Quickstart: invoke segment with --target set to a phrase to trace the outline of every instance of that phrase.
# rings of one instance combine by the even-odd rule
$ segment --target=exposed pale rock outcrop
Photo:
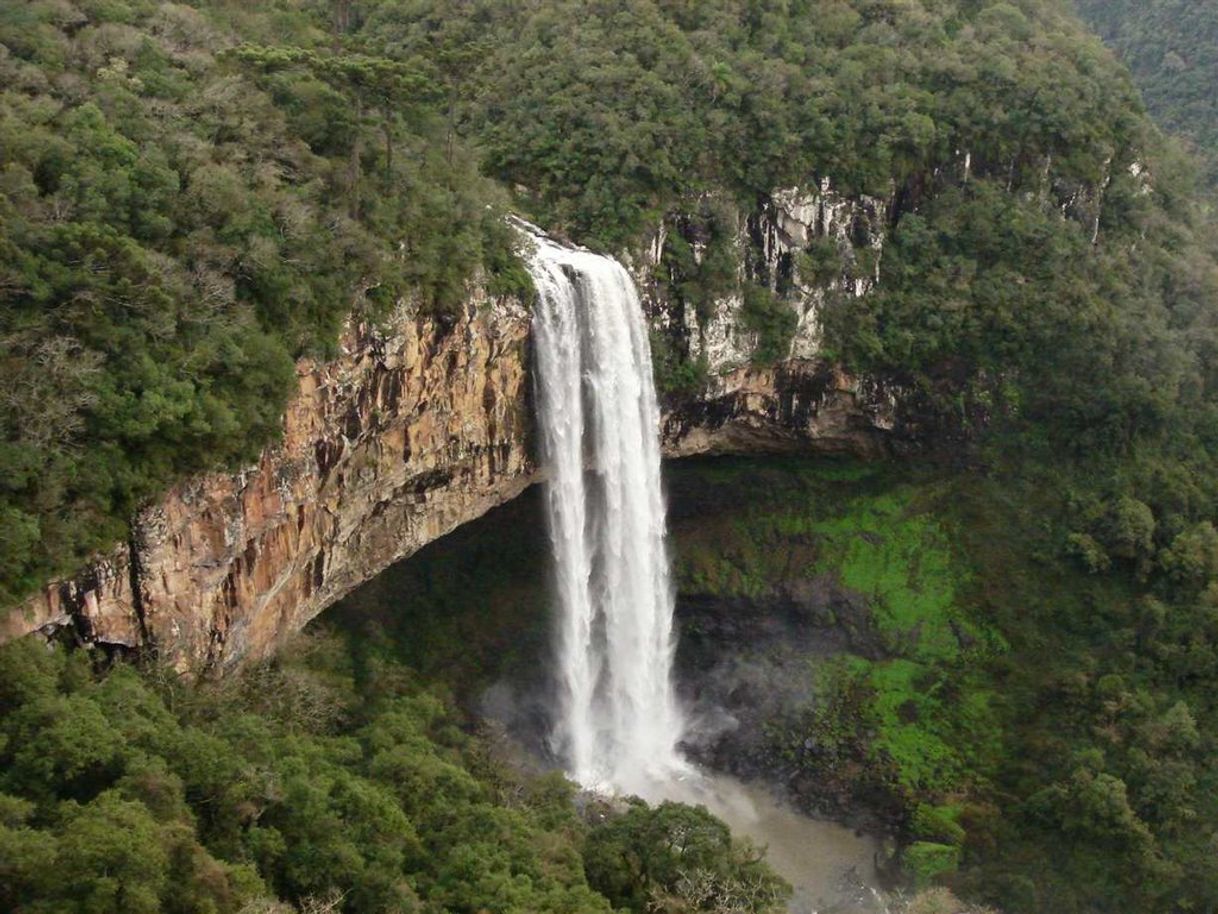
[[[875,286],[891,206],[887,200],[866,196],[849,196],[836,191],[827,177],[812,189],[794,187],[775,190],[751,212],[737,211],[733,205],[720,203],[720,208],[735,211],[732,244],[737,265],[737,285],[756,283],[776,292],[795,312],[796,327],[788,352],[791,359],[814,360],[821,350],[820,310],[829,295],[863,296]],[[671,300],[663,281],[666,270],[663,258],[667,238],[689,226],[688,216],[678,215],[663,221],[632,266],[655,329],[676,339],[683,354],[692,361],[703,360],[712,378],[730,378],[749,363],[756,341],[742,321],[743,297],[735,291],[699,305],[705,314],[701,319],[694,304]],[[801,274],[800,257],[817,240],[827,241],[841,264],[833,277],[818,279]],[[705,253],[706,243],[694,231],[688,241],[698,262]],[[864,273],[856,269],[861,251],[868,251],[870,263]]]

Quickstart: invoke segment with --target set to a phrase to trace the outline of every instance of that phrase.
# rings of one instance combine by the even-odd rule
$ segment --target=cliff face
[[[9,638],[40,628],[72,625],[81,640],[132,647],[150,645],[180,670],[194,672],[223,668],[242,658],[267,655],[285,633],[295,631],[337,599],[391,563],[519,493],[531,480],[527,361],[529,315],[519,302],[475,300],[452,329],[401,314],[384,332],[364,325],[351,327],[334,362],[298,364],[299,390],[288,407],[282,443],[266,450],[257,466],[236,474],[210,474],[178,487],[137,519],[131,542],[76,580],[55,584],[4,618],[0,636]]]
[[[730,386],[735,372],[749,364],[757,339],[744,318],[745,304],[742,287],[765,287],[794,312],[794,328],[786,351],[790,359],[816,359],[821,351],[820,310],[829,296],[859,297],[873,289],[878,274],[890,209],[889,201],[865,196],[852,197],[840,194],[826,178],[814,189],[788,188],[777,190],[746,212],[733,202],[709,195],[701,200],[702,210],[699,214],[673,214],[661,222],[647,247],[633,261],[634,273],[654,327],[689,361],[705,363],[713,388],[725,381]],[[681,272],[691,265],[675,263],[671,241],[678,238],[688,246],[695,267],[711,256],[717,234],[736,270],[729,288],[711,295],[709,300],[688,301],[681,291]],[[820,275],[807,275],[809,253],[815,247],[819,250]]]
[[[148,649],[186,674],[213,672],[272,652],[280,640],[385,567],[517,494],[538,478],[531,452],[528,309],[518,301],[473,295],[459,321],[447,328],[403,312],[383,328],[350,326],[336,360],[298,364],[299,391],[288,407],[282,443],[266,450],[257,466],[235,474],[210,474],[179,486],[137,518],[131,541],[72,581],[58,582],[0,618],[0,641],[69,625],[84,642]],[[721,347],[704,393],[669,403],[663,419],[664,448],[668,456],[815,449],[875,455],[886,450],[898,421],[896,400],[879,386],[855,380],[814,357],[815,303],[824,290],[807,289],[791,299],[805,331],[792,341],[792,358],[766,370],[749,367],[732,300],[716,304],[711,320],[692,325],[681,306],[643,284],[654,325],[680,329],[693,352],[709,339],[737,339],[736,349]],[[739,243],[778,261],[808,241],[805,232],[833,232],[820,211],[777,199],[741,227]]]
[[[827,179],[813,189],[789,188],[777,190],[747,212],[728,201],[706,198],[704,210],[717,210],[718,231],[735,268],[734,282],[708,301],[685,298],[669,241],[676,235],[690,248],[695,265],[711,255],[707,219],[676,213],[660,223],[649,245],[632,261],[633,271],[654,330],[683,361],[703,365],[707,383],[696,397],[670,398],[662,426],[668,456],[714,453],[780,452],[813,448],[875,457],[890,447],[899,417],[896,393],[866,379],[852,378],[821,358],[820,310],[829,296],[863,296],[875,286],[890,204],[873,197],[849,197],[836,192]],[[746,287],[765,288],[794,315],[793,330],[786,344],[786,358],[773,367],[759,368],[751,364],[758,337],[744,317]],[[805,275],[804,256],[817,244],[828,253],[831,266],[816,277]]]

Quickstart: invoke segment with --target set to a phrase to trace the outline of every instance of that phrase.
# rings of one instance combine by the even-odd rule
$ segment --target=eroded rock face
[[[812,188],[791,187],[774,190],[750,211],[740,210],[735,203],[708,195],[699,202],[705,209],[718,210],[718,219],[729,221],[730,245],[736,265],[736,288],[751,284],[768,288],[793,310],[796,321],[787,354],[793,360],[815,360],[821,350],[821,310],[829,296],[861,297],[871,291],[877,279],[890,215],[890,201],[868,196],[849,196],[836,191],[827,177]],[[671,294],[671,263],[665,262],[666,245],[674,235],[681,235],[699,265],[708,253],[707,227],[701,218],[675,213],[659,223],[650,242],[630,263],[654,329],[667,336],[690,362],[703,361],[712,379],[730,384],[739,370],[748,366],[757,339],[742,319],[745,298],[735,290],[702,302],[687,302]],[[820,263],[824,275],[810,276],[804,256],[819,243],[821,260],[831,254],[836,264]]]
[[[735,454],[813,451],[823,453],[848,453],[865,457],[878,457],[889,452],[896,443],[893,435],[901,421],[896,396],[879,384],[854,378],[822,360],[792,359],[771,368],[741,368],[722,376],[701,396],[670,404],[662,419],[665,455],[675,457],[703,454]]]
[[[877,198],[844,196],[826,179],[813,189],[787,188],[774,191],[751,212],[736,211],[731,203],[720,207],[732,213],[731,241],[738,285],[751,283],[766,287],[794,312],[796,322],[786,359],[775,367],[758,368],[750,364],[756,340],[741,321],[742,297],[737,292],[703,303],[685,302],[670,294],[664,252],[670,234],[685,231],[696,261],[707,253],[695,222],[681,215],[663,221],[633,268],[655,332],[665,335],[687,361],[704,363],[710,380],[699,396],[669,403],[664,418],[663,437],[668,456],[810,450],[877,456],[892,447],[899,420],[898,392],[872,381],[850,377],[818,356],[821,348],[820,310],[829,295],[863,296],[873,289],[884,242],[890,204]],[[837,253],[839,270],[817,280],[801,273],[801,255],[818,241]],[[853,276],[860,250],[868,251],[874,265],[866,276]]]
[[[400,313],[386,331],[352,325],[342,341],[342,356],[328,363],[302,361],[298,366],[299,391],[288,406],[282,443],[266,450],[257,466],[236,474],[210,474],[182,484],[137,519],[131,543],[75,580],[56,584],[5,617],[0,637],[10,638],[40,628],[73,625],[83,641],[154,648],[180,671],[195,673],[222,669],[242,659],[264,656],[330,604],[395,561],[524,490],[536,472],[529,451],[528,311],[519,301],[474,299],[452,329]]]
[[[257,465],[235,474],[213,473],[182,484],[136,519],[131,541],[72,580],[57,583],[0,617],[0,641],[69,626],[83,642],[151,650],[176,669],[193,675],[224,671],[244,659],[264,657],[332,603],[394,562],[521,492],[538,477],[532,454],[528,308],[517,300],[490,299],[474,291],[462,316],[449,328],[403,310],[382,328],[351,325],[334,361],[298,363],[299,390],[287,409],[282,442],[266,449]],[[738,352],[721,358],[703,394],[668,404],[662,421],[665,455],[821,450],[873,456],[886,452],[901,431],[897,397],[876,384],[855,380],[814,357],[804,357],[796,356],[771,369],[752,368]],[[775,263],[816,234],[835,231],[847,217],[829,219],[825,192],[779,200],[753,218],[752,230]],[[717,336],[743,347],[729,302],[699,332],[704,346]],[[675,327],[688,319],[680,305],[657,298],[653,289],[648,304],[654,323]],[[814,289],[795,301],[795,307],[815,309]]]

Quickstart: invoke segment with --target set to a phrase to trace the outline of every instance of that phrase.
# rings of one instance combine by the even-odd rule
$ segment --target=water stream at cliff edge
[[[684,723],[671,682],[673,596],[665,543],[665,514],[658,433],[660,415],[653,381],[647,329],[633,280],[614,259],[558,245],[538,235],[529,267],[540,297],[534,315],[538,411],[546,478],[546,505],[560,612],[558,656],[562,695],[552,746],[577,782],[592,788],[645,795],[679,775],[685,767],[676,748]]]
[[[559,609],[558,642],[559,709],[550,744],[572,778],[591,790],[705,805],[737,831],[770,848],[769,860],[797,889],[789,910],[803,914],[874,914],[887,910],[874,886],[874,841],[835,824],[805,818],[759,790],[722,775],[698,771],[681,757],[677,747],[687,727],[672,684],[674,594],[665,542],[665,506],[661,483],[660,414],[654,387],[647,328],[636,289],[627,271],[613,259],[556,244],[534,227],[519,223],[536,245],[527,262],[539,295],[533,318],[537,404],[545,477],[545,503]]]

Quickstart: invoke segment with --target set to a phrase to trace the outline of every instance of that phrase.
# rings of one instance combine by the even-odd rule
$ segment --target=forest
[[[29,641],[0,650],[0,697],[3,701],[0,795],[0,905],[13,912],[238,912],[258,914],[394,911],[608,912],[613,909],[693,911],[707,898],[724,898],[725,910],[771,910],[790,889],[761,862],[758,850],[731,837],[726,826],[701,809],[677,804],[604,806],[591,829],[572,803],[574,786],[558,774],[522,775],[496,755],[492,735],[464,733],[451,703],[391,660],[350,652],[340,639],[320,637],[297,644],[289,655],[204,691],[122,665],[99,679],[84,654],[51,653]]]
[[[1203,181],[1212,192],[1218,177],[1218,105],[1211,90],[1218,75],[1218,9],[1211,0],[1199,2],[1153,2],[1133,3],[1126,0],[1075,0],[1078,11],[1129,68],[1147,106],[1158,124],[1188,143],[1190,151],[1198,158]]]
[[[895,196],[900,201],[882,299],[828,318],[833,346],[846,361],[913,378],[940,401],[963,396],[988,414],[1017,412],[1039,430],[1100,435],[1097,448],[1131,450],[1176,420],[1193,428],[1208,380],[1196,362],[1213,337],[1203,300],[1213,289],[1212,258],[1195,236],[1187,166],[1145,118],[1127,74],[1054,3],[932,9],[909,3],[421,3],[187,5],[125,2],[20,4],[2,11],[5,315],[2,584],[8,602],[122,537],[134,508],[184,474],[246,462],[276,431],[297,355],[328,353],[351,312],[382,317],[402,299],[449,320],[477,270],[500,292],[528,286],[496,212],[512,204],[548,226],[609,250],[630,246],[660,215],[713,188],[747,201],[772,188],[830,175],[842,191]],[[958,184],[942,168],[967,149],[972,180]],[[1078,397],[1080,371],[1106,386]],[[1045,208],[1051,197],[1078,218],[1056,219]],[[1190,433],[1172,428],[1170,448],[1189,448]],[[1132,174],[1140,156],[1154,182]]]
[[[745,210],[776,188],[819,184],[892,201],[875,292],[825,302],[825,356],[854,371],[891,380],[934,421],[925,465],[960,480],[945,521],[992,581],[969,605],[1003,648],[984,658],[932,657],[933,677],[1005,698],[979,735],[963,712],[945,706],[941,732],[960,742],[963,768],[946,780],[907,778],[900,749],[880,759],[913,838],[951,851],[930,875],[962,895],[1013,912],[1042,910],[1038,887],[1052,884],[1055,911],[1208,911],[1218,906],[1218,703],[1218,246],[1211,219],[1218,127],[1212,92],[1218,21],[1208,3],[1076,3],[1115,55],[1059,0],[278,0],[253,5],[229,0],[25,0],[0,5],[0,602],[6,607],[127,539],[134,511],[190,473],[247,465],[278,433],[299,358],[333,355],[348,319],[458,321],[471,287],[528,298],[532,291],[503,214],[512,210],[600,252],[631,252],[660,219],[722,198]],[[238,679],[194,691],[149,668],[16,644],[0,652],[0,907],[21,911],[376,911],[715,910],[671,859],[674,832],[694,834],[699,869],[738,910],[767,910],[785,898],[782,882],[716,822],[684,807],[614,809],[595,827],[573,811],[569,784],[512,772],[450,703],[390,660],[366,669],[325,640]],[[749,312],[763,332],[758,365],[782,359],[789,330],[762,295]],[[836,672],[843,701],[873,701],[885,686],[848,667]],[[673,400],[707,383],[696,365],[667,364]],[[704,296],[733,277],[699,275]],[[825,716],[792,725],[838,733]]]

